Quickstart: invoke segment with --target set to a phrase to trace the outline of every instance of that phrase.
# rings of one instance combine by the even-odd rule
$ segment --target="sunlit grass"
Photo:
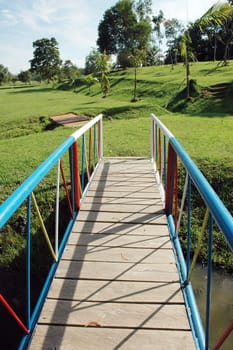
[[[212,101],[201,99],[191,102],[187,108],[185,114],[168,112],[164,107],[177,92],[185,86],[185,69],[182,63],[174,67],[168,66],[137,68],[137,102],[132,104],[134,70],[130,69],[111,73],[110,78],[111,89],[108,97],[103,99],[99,84],[94,85],[89,89],[82,85],[73,90],[64,91],[58,90],[54,86],[37,84],[29,85],[6,86],[0,87],[0,154],[1,160],[0,177],[1,181],[0,198],[4,197],[40,164],[67,136],[73,132],[72,128],[60,127],[49,131],[50,116],[70,112],[91,116],[103,113],[104,117],[104,155],[109,156],[149,156],[150,144],[150,112],[154,113],[166,124],[192,157],[197,160],[206,159],[224,162],[229,165],[233,165],[233,157],[232,153],[233,145],[232,131],[233,127],[233,104],[214,105]],[[210,62],[198,63],[191,63],[191,78],[196,79],[198,84],[203,87],[222,82],[231,82],[233,77],[230,73],[232,69],[232,61],[228,67],[222,67],[216,63]]]

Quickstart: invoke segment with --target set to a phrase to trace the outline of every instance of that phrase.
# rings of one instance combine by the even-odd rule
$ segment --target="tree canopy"
[[[33,55],[34,56],[32,60],[30,60],[31,67],[31,71],[36,73],[40,75],[41,80],[47,79],[49,81],[53,79],[59,72],[62,61],[60,58],[60,55],[58,47],[58,43],[55,38],[52,37],[51,39],[44,38],[37,40],[33,42],[33,46],[34,50]]]
[[[0,65],[0,85],[1,85],[6,82],[8,82],[11,76],[10,72],[9,72],[8,68],[1,64]]]
[[[152,31],[151,20],[149,15],[151,14],[151,0],[141,0],[137,1],[127,0],[119,0],[116,4],[105,12],[103,18],[98,27],[98,35],[97,44],[101,52],[106,52],[106,54],[116,54],[118,57],[118,63],[122,64],[121,59],[124,58],[124,62],[128,65],[130,65],[130,57],[135,49],[140,50],[146,50],[149,45]]]

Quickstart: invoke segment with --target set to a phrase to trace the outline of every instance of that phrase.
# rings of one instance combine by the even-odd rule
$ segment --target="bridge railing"
[[[25,296],[25,312],[14,307],[11,302],[15,297],[11,295],[10,302],[7,295],[3,295],[2,286],[0,292],[0,302],[15,321],[23,335],[18,349],[24,349],[28,342],[34,328],[57,266],[78,212],[83,197],[90,181],[103,155],[102,126],[102,115],[99,115],[75,132],[50,155],[0,206],[0,233],[7,236],[9,227],[15,227],[25,238],[25,267],[26,275]],[[47,251],[39,252],[40,258],[36,270],[45,269],[45,256],[51,255],[50,263],[46,271],[44,282],[37,296],[36,300],[32,300],[32,266],[31,262],[35,253],[31,247],[34,239],[38,233],[47,244]],[[51,214],[45,211],[41,203],[48,207],[50,202]],[[10,222],[15,215],[17,219],[14,223]],[[19,225],[19,219],[23,222]],[[15,295],[17,299],[17,290]]]
[[[213,239],[213,225],[217,226],[230,247],[231,251],[233,250],[233,218],[201,172],[194,163],[174,136],[156,116],[151,114],[151,158],[155,168],[162,196],[164,200],[171,238],[173,242],[180,274],[181,283],[190,322],[197,348],[204,349],[209,349],[210,343],[211,301],[211,283],[212,261]],[[190,278],[200,251],[200,247],[203,243],[204,239],[205,231],[207,231],[207,256],[208,264],[207,269],[208,273],[207,277],[205,313],[204,329],[196,302]],[[192,216],[195,212],[192,206],[192,195],[194,191],[198,191],[205,213],[202,226],[199,234],[197,246],[191,262],[191,245],[193,237],[192,232]],[[233,329],[233,320],[214,348],[216,350],[218,349]],[[186,242],[185,255],[181,247],[181,244],[179,239],[181,228],[182,227],[184,233],[183,235]],[[178,176],[183,173],[183,192],[182,196],[177,195],[181,180]]]

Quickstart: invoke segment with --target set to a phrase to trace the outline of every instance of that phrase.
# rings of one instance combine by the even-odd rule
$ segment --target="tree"
[[[84,81],[87,86],[88,86],[89,90],[89,95],[91,91],[91,86],[97,83],[98,81],[92,74],[88,74],[90,75],[85,76]]]
[[[33,42],[33,46],[34,50],[33,55],[34,55],[33,59],[29,61],[31,65],[31,71],[36,73],[40,75],[41,80],[47,79],[49,81],[53,79],[59,72],[62,61],[61,61],[58,47],[58,43],[54,37],[50,39],[45,38],[37,40]]]
[[[31,72],[28,70],[24,71],[21,71],[18,75],[19,82],[20,81],[26,83],[30,83],[31,79]]]
[[[11,75],[7,67],[4,67],[1,63],[0,66],[0,85],[2,85],[4,83],[8,82],[10,79],[10,75]]]
[[[163,14],[162,10],[160,10],[158,15],[153,17],[152,21],[154,25],[153,31],[155,32],[158,39],[159,49],[161,45],[162,44],[162,40],[163,36],[161,30],[161,26],[165,20],[164,14]]]
[[[104,96],[102,97],[106,97],[109,92],[110,86],[108,75],[108,74],[110,70],[110,58],[106,53],[105,51],[104,51],[101,58],[101,89],[102,91]]]
[[[161,55],[160,57],[161,52],[159,48],[155,45],[150,45],[147,47],[146,56],[146,57],[143,63],[146,66],[153,66],[161,64]]]
[[[101,58],[102,60],[101,52],[98,50],[93,48],[85,60],[85,73],[86,75],[91,74],[96,74],[100,72],[101,70]]]
[[[215,40],[215,46],[217,38],[225,47],[223,60],[225,65],[227,64],[228,54],[229,48],[231,44],[232,46],[233,40],[233,6],[227,3],[222,3],[218,2],[209,8],[207,12],[199,19],[194,23],[199,27],[202,32],[207,28],[211,28],[214,34]],[[216,51],[216,46],[215,49]]]
[[[132,39],[132,29],[137,22],[136,15],[133,10],[133,2],[130,0],[119,0],[116,4],[105,12],[103,19],[100,23],[98,27],[98,35],[97,44],[101,52],[105,52],[108,54],[116,54],[123,49],[127,48],[129,46]]]
[[[149,22],[151,21],[150,15],[152,14],[152,0],[139,0],[135,2],[134,3],[134,8],[140,22],[145,20]]]
[[[211,25],[213,26],[218,25],[222,26],[232,14],[232,6],[228,4],[217,3],[211,7],[207,12],[194,23],[194,26],[197,26],[202,32],[204,27]],[[192,41],[190,35],[190,27],[184,33],[181,38],[180,45],[181,52],[181,56],[183,57],[186,69],[186,79],[187,99],[191,98],[190,97],[189,88],[189,84],[190,68],[189,64],[191,53],[191,45]]]
[[[167,45],[169,50],[170,60],[170,61],[172,65],[177,63],[177,51],[175,48],[175,42],[176,42],[178,37],[181,33],[182,29],[182,25],[181,24],[176,18],[171,18],[173,19],[165,20],[164,23],[165,31],[165,35],[167,39]]]
[[[186,70],[186,98],[189,99],[190,99],[190,84],[189,86],[190,79],[189,81],[190,73],[190,63],[189,65],[190,60],[189,57],[190,53],[189,46],[191,42],[191,37],[190,39],[189,31],[185,31],[181,38],[180,45],[181,57],[183,58]]]
[[[117,54],[118,62],[119,63],[123,61],[125,66],[131,66],[132,63],[129,57],[132,56],[134,48],[142,50],[142,49],[146,50],[149,45],[152,29],[149,15],[151,12],[151,0],[140,0],[136,2],[129,0],[119,0],[115,5],[105,12],[103,19],[100,23],[98,29],[98,38],[97,43],[101,53],[105,51],[108,54]]]
[[[73,64],[71,60],[66,60],[63,64],[60,71],[60,75],[61,79],[65,79],[71,81],[72,81],[79,77],[81,73],[80,72],[78,68]]]

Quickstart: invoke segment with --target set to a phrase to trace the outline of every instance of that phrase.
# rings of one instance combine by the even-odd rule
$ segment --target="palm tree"
[[[165,19],[162,10],[160,10],[158,16],[153,16],[152,22],[154,23],[154,27],[153,31],[154,30],[156,34],[158,39],[159,49],[160,51],[160,45],[162,44],[162,40],[163,36],[161,32],[161,26],[163,23]]]
[[[211,7],[200,19],[196,21],[196,23],[200,30],[203,31],[203,28],[207,26],[212,26],[215,37],[215,52],[216,50],[216,44],[217,40],[216,39],[217,27],[221,27],[223,36],[226,38],[224,39],[221,34],[218,38],[222,43],[225,47],[224,58],[224,64],[227,65],[227,55],[230,43],[232,42],[233,34],[233,27],[232,23],[233,13],[233,6],[228,3],[224,3],[218,2]]]
[[[224,3],[218,2],[210,7],[210,9],[192,25],[197,26],[202,32],[204,27],[209,26],[220,26],[224,25],[229,18],[232,18],[233,14],[233,6],[228,3]],[[186,70],[186,87],[187,91],[186,98],[189,99],[190,97],[189,85],[190,67],[189,65],[191,53],[190,49],[191,39],[189,32],[189,29],[187,29],[182,36],[180,44],[181,56],[183,57]]]

